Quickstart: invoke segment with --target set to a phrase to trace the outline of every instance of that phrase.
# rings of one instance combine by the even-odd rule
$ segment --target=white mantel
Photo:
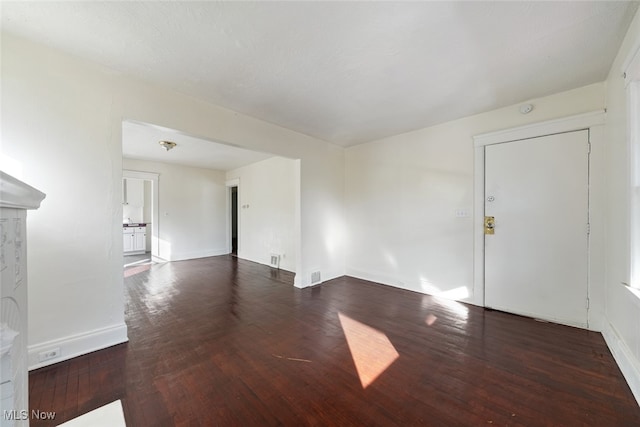
[[[41,201],[45,198],[45,194],[17,179],[12,176],[0,171],[0,208],[11,208],[27,210],[30,209],[39,209]]]
[[[26,210],[37,209],[44,198],[45,194],[0,170],[0,340],[2,347],[0,358],[0,426],[29,426],[27,351],[27,305]]]

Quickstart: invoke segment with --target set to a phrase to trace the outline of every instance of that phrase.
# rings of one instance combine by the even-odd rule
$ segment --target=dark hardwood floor
[[[211,258],[153,265],[129,273],[125,281],[129,342],[38,370],[30,373],[30,409],[58,412],[54,423],[32,421],[33,426],[57,424],[121,398],[128,426],[417,426],[640,426],[640,410],[600,334],[451,302],[351,278],[339,278],[317,287],[300,290],[292,286],[293,274],[223,255]]]

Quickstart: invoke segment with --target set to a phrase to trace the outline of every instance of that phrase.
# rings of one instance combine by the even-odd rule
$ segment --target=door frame
[[[604,207],[605,200],[604,185],[604,161],[603,130],[606,114],[604,110],[591,112],[478,135],[474,136],[474,269],[473,294],[468,302],[485,307],[485,291],[484,214],[485,184],[485,146],[580,130],[588,130],[591,149],[589,160],[589,214],[590,232],[588,242],[588,277],[587,296],[590,302],[588,313],[588,329],[600,330],[604,311]]]

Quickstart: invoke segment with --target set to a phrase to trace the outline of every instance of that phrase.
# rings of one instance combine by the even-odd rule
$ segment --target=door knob
[[[485,216],[484,223],[484,231],[485,235],[493,235],[495,231],[495,220],[493,216]]]

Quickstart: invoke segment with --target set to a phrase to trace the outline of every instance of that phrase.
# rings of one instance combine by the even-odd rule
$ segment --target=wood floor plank
[[[519,426],[640,426],[640,410],[600,334],[453,302],[348,277],[333,280],[316,287],[299,290],[292,286],[293,274],[228,256],[153,265],[147,270],[141,269],[125,279],[126,309],[129,342],[30,372],[30,409],[58,412],[55,422],[32,420],[32,426],[55,425],[120,398],[128,425],[133,426],[476,426],[482,425]],[[380,372],[362,373],[380,366]]]

